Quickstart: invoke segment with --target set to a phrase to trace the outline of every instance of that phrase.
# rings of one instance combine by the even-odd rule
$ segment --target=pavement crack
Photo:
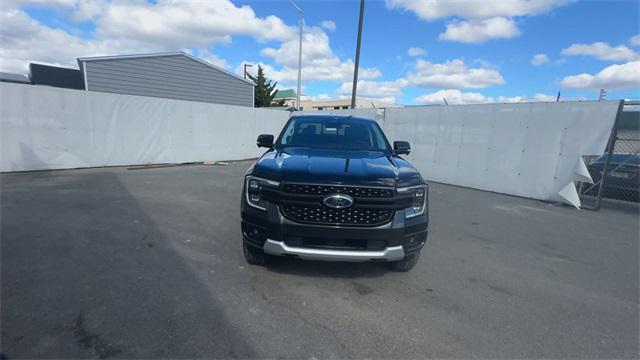
[[[99,335],[89,332],[86,328],[82,310],[76,318],[72,329],[74,334],[75,340],[78,346],[83,349],[93,349],[98,358],[103,359],[111,357],[120,354],[122,351],[114,347],[99,336]]]

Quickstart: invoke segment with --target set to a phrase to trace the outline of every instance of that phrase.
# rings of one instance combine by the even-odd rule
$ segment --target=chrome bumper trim
[[[363,251],[341,250],[320,249],[293,247],[287,246],[284,242],[267,239],[263,247],[265,253],[276,255],[294,255],[304,259],[312,260],[335,261],[348,261],[357,262],[375,260],[398,261],[404,259],[404,251],[402,246],[388,247],[381,251]]]

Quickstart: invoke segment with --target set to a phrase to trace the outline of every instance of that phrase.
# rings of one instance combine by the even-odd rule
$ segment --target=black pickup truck
[[[409,142],[395,141],[392,148],[375,120],[350,116],[322,115],[300,115],[291,117],[274,143],[274,135],[259,135],[257,145],[268,149],[247,172],[244,182],[241,205],[243,244],[244,255],[248,263],[264,265],[271,256],[287,256],[313,260],[340,261],[385,261],[393,270],[408,271],[415,266],[427,238],[428,228],[428,185],[417,170],[399,155],[410,153]]]

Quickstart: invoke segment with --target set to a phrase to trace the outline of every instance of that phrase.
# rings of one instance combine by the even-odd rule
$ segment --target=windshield
[[[611,162],[613,164],[623,164],[636,165],[640,165],[640,155],[636,154],[627,154],[617,153],[612,155]],[[605,154],[593,162],[596,163],[605,163],[607,159],[608,155]]]
[[[330,118],[308,117],[295,117],[290,120],[278,139],[276,146],[287,147],[285,146],[355,150],[384,151],[389,151],[389,146],[380,128],[376,123],[371,121],[353,118]]]

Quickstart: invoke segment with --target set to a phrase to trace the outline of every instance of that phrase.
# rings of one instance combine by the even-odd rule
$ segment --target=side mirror
[[[394,154],[397,155],[406,154],[406,155],[410,154],[411,147],[410,146],[409,142],[405,141],[394,141],[393,146],[394,150]]]
[[[274,136],[270,134],[260,134],[257,139],[257,143],[256,143],[258,147],[273,148]]]

